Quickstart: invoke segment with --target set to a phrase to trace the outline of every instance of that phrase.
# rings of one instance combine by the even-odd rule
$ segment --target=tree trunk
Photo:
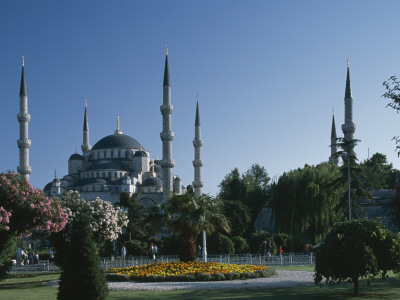
[[[354,297],[358,297],[359,295],[359,282],[358,277],[354,278],[353,279],[354,288],[353,295]]]

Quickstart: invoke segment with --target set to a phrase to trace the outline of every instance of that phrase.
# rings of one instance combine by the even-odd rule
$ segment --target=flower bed
[[[201,281],[246,279],[272,276],[276,273],[265,266],[243,265],[228,264],[211,262],[171,262],[169,263],[157,263],[133,267],[119,268],[113,268],[108,270],[108,280],[113,281],[126,281],[128,280],[143,281]]]

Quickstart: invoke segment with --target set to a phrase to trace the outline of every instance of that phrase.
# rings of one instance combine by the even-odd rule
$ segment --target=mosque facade
[[[126,192],[132,195],[137,193],[139,202],[147,207],[166,201],[170,194],[182,194],[187,191],[178,175],[173,174],[174,161],[172,157],[172,144],[174,136],[171,127],[171,119],[173,108],[171,101],[171,89],[168,60],[168,48],[165,59],[163,90],[163,100],[160,109],[162,117],[163,130],[160,134],[162,145],[162,159],[153,159],[148,151],[135,139],[122,133],[118,118],[116,132],[101,139],[91,147],[89,140],[89,127],[87,105],[86,100],[83,121],[83,142],[81,146],[82,154],[75,153],[70,156],[68,162],[68,174],[59,179],[55,174],[55,178],[44,187],[44,191],[48,197],[60,196],[71,190],[79,192],[82,198],[92,200],[98,197],[112,203],[119,202],[121,192]],[[28,180],[31,170],[29,163],[29,154],[30,140],[28,140],[28,123],[30,119],[28,112],[27,96],[24,69],[23,65],[21,78],[20,101],[20,113],[18,117],[20,125],[20,138],[17,143],[20,150],[20,164],[17,169],[23,177]],[[195,137],[193,141],[195,155],[193,163],[194,169],[194,178],[193,185],[195,194],[200,197],[203,184],[201,180],[201,169],[203,162],[200,158],[202,142],[200,138],[200,122],[199,109],[197,100],[195,123]]]

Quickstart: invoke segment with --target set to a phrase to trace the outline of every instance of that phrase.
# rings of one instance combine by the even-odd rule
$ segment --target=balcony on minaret
[[[18,149],[19,148],[30,148],[31,146],[31,140],[27,139],[21,139],[17,140]]]
[[[203,144],[203,140],[195,139],[194,138],[193,143],[194,147],[201,147]]]
[[[160,133],[161,140],[164,141],[172,141],[174,138],[174,132],[170,131],[164,131]]]
[[[203,186],[203,181],[193,181],[192,184],[193,188],[202,188]]]
[[[193,166],[196,167],[202,167],[203,165],[203,160],[193,160]]]
[[[17,168],[17,172],[21,174],[31,174],[32,170],[30,166],[18,166]]]
[[[172,159],[165,159],[161,160],[160,164],[162,168],[173,168],[175,163],[176,162]]]
[[[30,114],[19,114],[18,113],[17,118],[19,122],[19,123],[24,122],[30,122],[30,118],[31,118]]]
[[[163,116],[164,115],[171,115],[173,111],[174,108],[173,105],[169,104],[164,104],[160,106],[160,110]]]

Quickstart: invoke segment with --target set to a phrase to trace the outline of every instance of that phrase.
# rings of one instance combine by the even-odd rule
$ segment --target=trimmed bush
[[[235,252],[234,244],[230,238],[220,233],[217,233],[207,238],[207,250],[209,254],[222,254],[220,253],[229,254],[234,254]]]
[[[226,280],[225,274],[221,273],[217,273],[213,275],[212,274],[212,279],[215,281],[222,281]]]
[[[82,299],[89,300],[99,300],[106,299],[108,291],[105,274],[101,268],[98,253],[92,235],[92,231],[90,227],[90,220],[88,216],[82,214],[77,216],[71,223],[72,229],[70,237],[70,242],[64,252],[66,256],[64,260],[63,271],[61,275],[58,294],[58,300]]]
[[[237,236],[232,238],[232,241],[234,244],[235,253],[238,254],[242,254],[249,253],[249,246],[246,240],[243,238],[239,236]]]

